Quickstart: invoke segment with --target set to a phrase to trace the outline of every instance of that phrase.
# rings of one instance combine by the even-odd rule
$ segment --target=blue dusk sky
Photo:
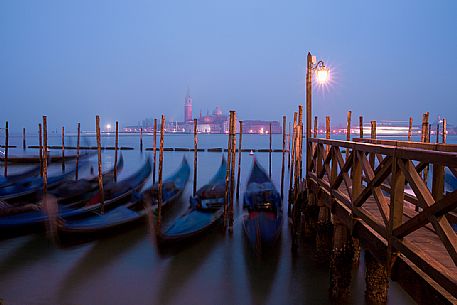
[[[453,0],[423,1],[303,1],[198,0],[180,1],[150,1],[90,0],[66,1],[6,0],[0,2],[0,124],[9,119],[11,129],[30,128],[35,129],[43,114],[47,114],[51,128],[63,126],[73,131],[79,120],[84,130],[94,130],[96,113],[100,115],[103,123],[119,120],[121,125],[135,124],[146,117],[159,117],[163,112],[170,120],[182,120],[185,93],[189,87],[193,100],[194,116],[211,111],[218,105],[225,111],[236,110],[239,118],[280,120],[283,114],[290,116],[300,103],[304,104],[306,55],[309,50],[331,68],[331,83],[325,88],[314,87],[314,115],[332,117],[332,123],[344,123],[347,110],[353,110],[355,125],[360,114],[366,120],[407,120],[411,115],[418,124],[423,112],[430,111],[432,121],[440,115],[447,117],[450,123],[457,123],[457,2]]]

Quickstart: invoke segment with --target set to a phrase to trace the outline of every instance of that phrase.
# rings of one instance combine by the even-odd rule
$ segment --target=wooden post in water
[[[428,124],[427,135],[427,143],[430,143],[431,141],[431,124]]]
[[[421,142],[427,142],[428,130],[429,112],[427,112],[423,114],[422,124],[421,133]]]
[[[363,138],[364,135],[363,130],[363,116],[359,116],[359,137],[362,138]]]
[[[115,151],[114,168],[114,180],[116,183],[117,179],[117,171],[118,155],[119,129],[119,125],[117,120],[115,123]]]
[[[98,114],[96,117],[96,139],[97,143],[98,161],[98,176],[99,194],[101,206],[101,214],[105,213],[104,212],[104,192],[103,185],[102,164],[101,143],[100,118]]]
[[[302,124],[298,124],[297,126],[296,139],[296,156],[297,156],[295,164],[296,168],[295,170],[294,185],[294,195],[293,200],[294,204],[294,208],[295,210],[295,205],[297,201],[299,189],[300,174],[299,176],[301,163],[300,156],[300,150],[302,143],[301,144],[303,137],[301,136],[302,134]]]
[[[330,121],[330,116],[326,116],[326,139],[330,139],[331,132]]]
[[[27,129],[23,128],[22,133],[22,145],[24,151],[26,148],[26,130]]]
[[[409,119],[408,137],[408,141],[411,141],[412,133],[413,119],[411,116]]]
[[[231,144],[232,146],[231,136],[232,116],[230,112],[229,125],[228,139],[227,150],[227,160],[226,173],[225,182],[224,203],[224,217],[223,215],[224,231],[225,231],[227,225],[228,213],[229,188],[230,177],[231,155],[230,150],[231,152]]]
[[[154,122],[153,139],[153,184],[155,184],[156,178],[156,151],[157,145],[156,141],[157,131],[157,120],[155,117]]]
[[[234,177],[235,173],[236,151],[236,113],[235,111],[231,111],[230,113],[233,118],[232,119],[232,128],[231,126],[232,133],[231,155],[231,160],[230,187],[230,194],[229,217],[229,233],[233,233],[234,213],[234,189],[235,191],[234,184],[235,184]]]
[[[75,178],[77,180],[78,180],[79,166],[80,147],[80,124],[78,121],[77,128],[77,144],[76,161]]]
[[[371,123],[371,139],[375,140],[377,136],[377,125],[375,120],[373,120],[369,123]],[[372,168],[374,169],[375,163],[375,153],[370,153],[369,156],[369,162]]]
[[[291,160],[291,124],[289,121],[289,127],[288,125],[289,129],[288,136],[287,142],[288,140],[288,170],[290,170]]]
[[[66,170],[65,169],[65,143],[64,139],[65,133],[64,127],[62,127],[61,143],[62,143],[61,153],[62,157],[62,171]]]
[[[436,126],[436,142],[434,143],[438,144],[439,143],[440,127],[440,123],[438,122]]]
[[[272,160],[272,125],[270,121],[269,128],[269,178],[271,179]]]
[[[447,122],[446,118],[443,118],[443,122],[442,135],[442,143],[446,144],[447,134]]]
[[[282,159],[281,179],[281,199],[283,199],[284,193],[284,187],[285,163],[285,159],[286,141],[286,117],[287,116],[283,115],[283,132]]]
[[[43,141],[42,132],[42,125],[40,122],[38,126],[39,128],[39,145],[40,163],[40,175],[42,178],[43,174],[43,146],[42,139]]]
[[[376,139],[377,137],[377,126],[376,121],[372,120],[371,123],[371,139]]]
[[[163,158],[164,136],[165,116],[162,113],[161,119],[160,140],[159,157],[158,184],[158,198],[157,219],[157,227],[160,233],[161,219],[161,209],[163,197],[163,164]]]
[[[197,186],[197,151],[198,147],[197,128],[197,119],[194,119],[194,170],[193,189],[193,194],[195,197]]]
[[[302,153],[303,149],[302,145],[303,131],[303,105],[299,104],[298,107],[298,124],[301,126],[299,135],[300,139],[299,144],[300,146],[298,151],[299,153],[298,159],[300,163],[299,166],[299,179],[303,178],[302,177],[302,167],[303,169],[302,162]],[[309,126],[307,126],[307,128],[309,127],[309,132],[308,130],[306,131],[310,133],[306,135],[306,136],[310,138],[311,136],[311,116],[309,116],[310,121],[309,122]]]
[[[291,159],[291,163],[289,175],[289,189],[288,212],[288,216],[290,216],[291,212],[291,204],[293,200],[293,188],[295,168],[296,167],[295,162],[296,152],[296,145],[297,117],[297,112],[294,112],[293,129],[292,136]]]
[[[348,111],[347,116],[347,125],[346,136],[346,140],[349,141],[351,140],[351,123],[352,111]],[[349,156],[350,150],[348,147],[346,150],[346,160],[347,160]]]
[[[42,118],[43,128],[43,177],[42,175],[43,183],[43,200],[46,200],[47,188],[47,170],[48,156],[47,149],[48,151],[47,126],[47,116],[43,116]]]
[[[143,129],[141,126],[140,131],[140,151],[143,151]]]
[[[243,125],[243,121],[239,121],[240,130],[239,131],[239,140],[238,159],[238,166],[237,179],[236,192],[236,196],[237,202],[239,199],[239,195],[240,181],[241,165],[242,147],[242,143]]]
[[[314,138],[317,138],[318,130],[318,118],[319,117],[315,116],[314,121]]]
[[[4,176],[6,177],[8,174],[8,159],[9,141],[9,132],[8,121],[6,121],[5,126],[5,148],[4,165]]]

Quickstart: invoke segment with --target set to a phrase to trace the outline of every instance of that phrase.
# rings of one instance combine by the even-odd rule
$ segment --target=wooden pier
[[[367,298],[376,303],[384,303],[387,297],[388,277],[397,282],[420,304],[457,304],[457,234],[451,226],[457,224],[457,190],[445,192],[445,170],[457,177],[457,145],[369,139],[358,138],[351,141],[345,141],[317,138],[307,138],[307,157],[306,177],[302,182],[304,191],[294,205],[302,211],[304,219],[312,218],[308,211],[319,210],[318,216],[314,216],[316,223],[329,222],[333,227],[329,236],[332,255],[337,256],[346,247],[360,242],[366,251],[367,281]],[[331,285],[344,285],[335,274],[335,270],[331,271]],[[429,171],[433,174],[424,179],[423,171]],[[310,223],[306,221],[302,225],[306,230]],[[380,290],[373,292],[371,287]]]

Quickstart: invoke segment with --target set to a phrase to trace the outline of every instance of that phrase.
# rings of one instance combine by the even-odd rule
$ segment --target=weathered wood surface
[[[408,287],[408,281],[402,278],[401,270],[408,268],[408,274],[415,273],[431,290],[439,286],[438,293],[443,299],[452,303],[457,301],[457,236],[452,226],[456,219],[455,212],[457,205],[457,190],[444,192],[444,169],[448,168],[457,177],[457,151],[455,146],[449,145],[368,139],[355,139],[355,141],[344,141],[325,139],[309,139],[307,150],[311,157],[312,161],[308,169],[308,184],[312,192],[323,198],[325,203],[332,211],[375,256],[379,261],[383,262],[401,284]],[[422,173],[429,164],[433,170],[433,177],[429,177],[431,184],[423,180]],[[372,155],[376,155],[376,161],[373,166],[368,158]],[[407,292],[414,294],[414,289],[411,284]],[[347,157],[342,156],[347,152]],[[420,297],[412,295],[416,299]]]

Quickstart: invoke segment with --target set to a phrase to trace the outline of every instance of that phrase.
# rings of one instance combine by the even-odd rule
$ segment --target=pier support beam
[[[332,237],[333,229],[330,218],[330,211],[325,205],[322,198],[318,198],[318,201],[317,201],[319,209],[318,219],[316,227],[316,258],[321,262],[326,262],[329,260],[329,256],[331,252],[332,244]]]
[[[315,193],[308,189],[307,194],[307,200],[306,205],[303,206],[303,212],[302,233],[303,239],[309,241],[309,240],[316,241],[316,228],[319,212],[319,207],[317,206],[316,197]]]
[[[352,243],[352,239],[346,226],[335,217],[333,219],[333,247],[330,260],[330,284],[329,291],[331,299],[335,300],[340,304],[347,304],[351,293],[350,289],[352,276],[352,266],[354,251]]]
[[[366,275],[365,279],[366,285],[365,297],[367,304],[372,305],[377,305],[386,304],[387,302],[388,289],[389,283],[385,266],[379,263],[369,251],[365,251],[365,255]]]

